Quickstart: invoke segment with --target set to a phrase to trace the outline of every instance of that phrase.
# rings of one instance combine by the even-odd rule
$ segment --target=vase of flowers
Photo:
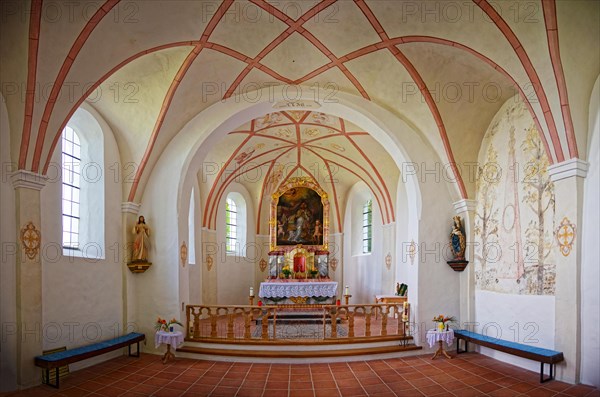
[[[173,332],[173,325],[178,325],[183,327],[183,324],[174,318],[172,318],[169,322],[165,319],[158,317],[155,325],[155,329],[158,331]]]
[[[292,273],[290,268],[289,265],[285,265],[282,269],[282,273],[285,279],[286,278],[290,278],[291,273]]]
[[[448,330],[448,323],[450,322],[454,322],[456,321],[454,316],[445,316],[441,314],[433,318],[433,321],[437,323],[437,331],[439,332],[443,332]]]

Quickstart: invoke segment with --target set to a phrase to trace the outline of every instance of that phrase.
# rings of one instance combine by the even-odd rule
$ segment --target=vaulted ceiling
[[[13,159],[20,169],[44,173],[63,127],[84,100],[97,110],[114,130],[123,164],[137,164],[134,182],[125,182],[125,201],[140,201],[150,173],[166,146],[193,117],[219,101],[248,98],[259,87],[297,85],[309,90],[318,87],[333,99],[339,91],[376,103],[407,123],[430,144],[441,160],[455,166],[457,194],[463,198],[474,197],[474,181],[459,174],[460,164],[476,162],[482,136],[500,105],[517,92],[529,107],[552,163],[585,156],[589,94],[599,73],[598,36],[599,3],[594,1],[501,1],[474,0],[470,2],[379,0],[269,1],[257,0],[191,1],[114,1],[94,2],[6,1],[1,28],[0,88],[8,109]],[[372,172],[367,160],[378,150],[373,140],[356,126],[332,128],[307,124],[318,113],[304,113],[302,121],[289,112],[269,115],[289,124],[260,130],[258,124],[243,126],[223,139],[224,156],[235,159],[253,148],[254,159],[268,161],[262,168],[276,169],[276,164],[301,155],[312,160],[323,158],[325,164],[353,167],[342,178],[370,180],[360,168]],[[392,203],[385,192],[386,181],[376,177],[371,182],[383,208]],[[325,138],[317,140],[304,134],[312,128]],[[393,211],[384,216],[393,220]],[[285,137],[287,127],[293,134]]]
[[[215,228],[216,210],[230,184],[234,182],[243,184],[256,201],[258,218],[268,219],[271,194],[288,178],[298,176],[309,176],[328,193],[336,232],[342,229],[343,205],[347,192],[357,181],[362,181],[369,187],[378,206],[383,224],[394,221],[394,206],[395,188],[400,174],[394,161],[383,147],[369,134],[346,120],[319,112],[291,110],[271,113],[241,126],[230,133],[210,150],[205,162],[218,165],[219,172],[211,172],[202,176],[210,188],[204,211],[204,226]]]

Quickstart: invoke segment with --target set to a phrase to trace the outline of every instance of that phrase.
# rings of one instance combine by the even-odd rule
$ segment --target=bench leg
[[[465,348],[466,349],[462,350],[459,349],[460,341],[462,339],[458,338],[457,341],[457,355],[461,353],[465,353],[468,352],[468,341],[466,340],[464,340]]]
[[[56,375],[54,384],[53,385],[50,381],[50,369],[46,368],[45,370],[46,380],[46,384],[57,389],[59,388],[59,367],[56,367],[55,370],[55,375]]]
[[[554,379],[554,365],[553,363],[549,363],[549,376],[545,378],[544,377],[544,364],[545,363],[541,362],[540,377],[540,383],[543,383]]]
[[[137,343],[137,348],[136,353],[135,355],[131,353],[131,345],[132,344],[128,345],[128,355],[132,357],[138,357],[140,356],[140,352],[139,341]]]

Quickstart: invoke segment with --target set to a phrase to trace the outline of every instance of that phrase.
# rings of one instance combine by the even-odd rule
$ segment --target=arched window
[[[228,253],[233,253],[237,251],[238,237],[238,215],[237,208],[236,204],[234,200],[228,197],[226,201],[226,249]]]
[[[67,126],[64,130],[62,136],[62,156],[61,160],[62,166],[62,223],[63,227],[62,238],[62,242],[63,248],[68,249],[75,250],[79,249],[80,239],[80,209],[81,175],[81,146],[79,138],[77,134],[71,127]]]
[[[114,147],[112,139],[107,141],[102,128],[95,115],[83,108],[79,108],[73,115],[62,132],[61,139],[61,146],[57,145],[54,161],[62,167],[62,180],[60,186],[60,204],[56,204],[61,206],[60,212],[62,219],[62,230],[57,230],[56,240],[62,237],[63,255],[68,256],[98,259],[105,259],[105,223],[110,222],[105,216],[105,190],[104,167],[106,150],[104,145],[108,144],[111,149],[108,153],[111,159]],[[117,189],[111,189],[110,194],[112,204],[121,198],[117,195]],[[114,213],[114,206],[109,213]]]
[[[372,200],[368,200],[363,206],[362,231],[362,248],[363,253],[371,253],[372,245]]]
[[[191,265],[196,264],[195,241],[195,209],[194,190],[192,190],[190,198],[188,218],[188,237],[189,241],[188,254],[188,263]]]

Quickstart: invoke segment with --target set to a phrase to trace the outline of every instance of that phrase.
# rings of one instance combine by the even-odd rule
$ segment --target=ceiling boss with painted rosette
[[[587,103],[592,85],[598,74],[598,11],[591,3],[543,1],[438,1],[267,1],[259,0],[189,1],[99,1],[87,6],[76,2],[58,18],[52,12],[63,3],[33,0],[12,2],[2,26],[2,37],[15,39],[1,48],[1,87],[8,111],[13,161],[20,169],[46,174],[62,130],[77,108],[85,101],[102,115],[114,132],[123,164],[131,164],[129,178],[124,178],[123,201],[139,202],[155,165],[171,141],[197,115],[223,100],[254,100],[250,93],[264,87],[303,87],[304,93],[316,87],[335,96],[341,92],[375,104],[409,125],[449,168],[453,198],[474,198],[475,184],[470,165],[475,164],[483,135],[494,114],[507,99],[520,94],[533,117],[551,164],[586,154]],[[250,154],[268,180],[279,171],[278,164],[284,164],[284,172],[308,174],[318,171],[310,165],[320,163],[319,176],[337,177],[346,182],[362,179],[370,186],[382,210],[385,223],[394,220],[392,192],[386,190],[386,176],[378,175],[367,159],[381,157],[365,132],[338,119],[336,127],[310,123],[317,113],[302,113],[299,120],[290,112],[273,113],[272,108],[263,115],[266,119],[279,114],[281,126],[258,128],[259,120],[235,130],[223,140],[236,148],[229,168],[246,164],[243,154]],[[214,225],[213,196],[204,224]],[[214,181],[214,195],[219,195],[226,180]],[[561,37],[579,44],[559,47]]]

